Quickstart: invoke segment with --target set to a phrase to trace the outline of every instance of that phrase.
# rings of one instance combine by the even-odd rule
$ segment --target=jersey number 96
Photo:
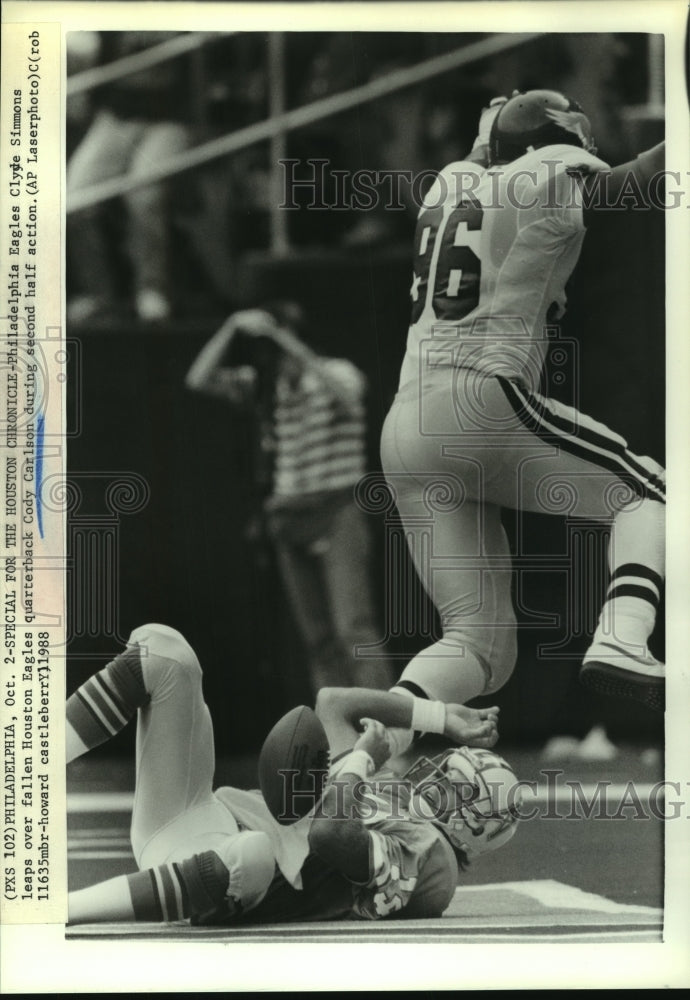
[[[412,289],[412,324],[417,323],[429,303],[436,319],[449,321],[462,319],[476,307],[478,302],[481,264],[479,247],[483,212],[481,206],[473,199],[465,199],[446,215],[443,206],[423,211],[417,223],[414,252],[414,279]],[[438,243],[438,252],[434,251]]]

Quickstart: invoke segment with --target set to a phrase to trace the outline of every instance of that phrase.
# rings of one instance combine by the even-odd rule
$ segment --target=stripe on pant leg
[[[626,471],[631,470],[642,482],[645,487],[653,487],[661,499],[665,499],[665,484],[663,480],[640,463],[635,455],[630,452],[625,441],[614,432],[603,433],[593,427],[589,427],[586,422],[576,424],[565,415],[549,410],[545,400],[534,394],[525,392],[525,398],[538,414],[544,425],[552,425],[559,440],[563,432],[570,438],[574,438],[585,447],[592,447],[597,454],[601,451],[613,457]],[[578,414],[584,422],[588,419],[582,414]],[[517,385],[518,393],[522,391]]]
[[[632,488],[636,495],[665,502],[665,488],[661,479],[642,467],[636,459],[627,449],[621,439],[610,438],[590,428],[575,424],[566,417],[549,412],[541,400],[499,375],[498,380],[507,399],[521,424],[546,443],[559,446],[565,451],[613,473]]]

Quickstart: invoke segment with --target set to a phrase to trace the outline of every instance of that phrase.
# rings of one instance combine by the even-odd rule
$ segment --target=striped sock
[[[171,922],[190,918],[193,924],[208,923],[220,916],[228,916],[231,912],[226,900],[229,878],[228,870],[215,851],[207,851],[178,863],[169,863],[129,875],[128,880],[135,921]]]
[[[66,707],[68,732],[72,737],[68,742],[68,763],[77,753],[69,750],[70,741],[75,747],[82,746],[82,753],[99,745],[109,739],[123,728],[139,708],[148,703],[150,697],[145,687],[138,646],[132,646],[84,683],[68,698]]]
[[[654,628],[663,582],[661,576],[649,567],[636,563],[626,563],[616,568],[612,574],[595,639],[639,647],[641,652],[645,650],[647,642]]]

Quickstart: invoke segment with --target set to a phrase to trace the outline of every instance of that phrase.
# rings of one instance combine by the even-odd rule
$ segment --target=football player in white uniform
[[[229,926],[240,921],[280,922],[293,920],[441,916],[453,897],[460,869],[469,861],[504,844],[513,835],[519,815],[519,784],[509,765],[490,750],[496,740],[496,709],[477,710],[363,688],[322,689],[317,707],[333,762],[319,812],[312,797],[297,823],[279,824],[259,790],[214,786],[214,743],[210,712],[203,698],[201,667],[192,648],[178,631],[158,623],[135,628],[124,651],[71,694],[66,705],[66,756],[69,763],[119,732],[132,718],[137,717],[136,784],[130,839],[138,870],[69,893],[69,923],[124,921],[210,923]],[[441,732],[456,749],[415,768],[408,777],[380,771],[393,750],[385,726]]]
[[[648,651],[664,576],[664,472],[653,460],[632,454],[623,438],[590,418],[539,393],[549,326],[565,313],[565,285],[578,260],[590,212],[633,181],[640,190],[663,168],[663,144],[614,170],[596,156],[589,121],[577,104],[555,91],[537,90],[496,100],[481,118],[480,135],[468,159],[448,165],[433,183],[419,212],[415,239],[411,322],[397,395],[382,430],[382,464],[402,520],[416,568],[439,613],[443,637],[413,658],[398,683],[413,693],[456,703],[497,691],[510,677],[516,661],[516,620],[511,599],[511,558],[501,519],[502,507],[612,522],[609,552],[610,583],[599,622],[581,669],[581,679],[595,689],[663,708],[664,668]],[[430,510],[433,517],[432,541],[428,540]]]

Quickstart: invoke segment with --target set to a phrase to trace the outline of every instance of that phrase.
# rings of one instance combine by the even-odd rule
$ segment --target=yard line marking
[[[101,812],[130,812],[134,802],[134,792],[72,792],[67,794],[67,814],[77,814]],[[654,789],[660,800],[664,800],[664,790],[661,782],[651,783],[637,783],[633,782],[608,784],[604,781],[593,783],[578,783],[574,778],[567,781],[575,782],[578,789],[587,798],[595,795],[598,790],[605,789],[607,797],[622,799],[633,788],[639,799],[648,796]],[[541,805],[552,804],[561,805],[574,804],[572,787],[566,784],[565,786],[549,787],[538,786],[533,792],[531,788],[526,789],[529,793],[525,798],[525,805]],[[623,807],[635,808],[632,803],[623,801]]]
[[[448,932],[440,933],[437,927],[424,928],[424,932],[395,929],[389,925],[385,934],[376,937],[377,942],[396,944],[417,944],[422,940],[429,938],[438,943],[453,942],[471,944],[522,944],[527,940],[532,944],[656,944],[661,942],[660,933],[652,931],[626,931],[622,933],[603,931],[553,935],[544,933],[530,937],[520,933],[500,932],[493,934],[468,934],[464,929],[454,928]],[[140,934],[125,930],[120,931],[106,930],[91,933],[82,927],[67,927],[66,936],[69,940],[131,941],[141,940],[162,941],[178,938],[189,941],[250,941],[255,944],[286,943],[306,940],[313,944],[356,944],[373,940],[371,933],[353,932],[350,927],[345,930],[326,933],[320,930],[301,937],[294,934],[294,925],[287,924],[278,932],[253,930],[251,935],[237,935],[235,927],[226,929],[225,933],[211,936],[202,932],[189,936],[172,934],[166,929]]]
[[[66,794],[67,813],[124,812],[130,812],[134,802],[134,792],[77,792]]]
[[[520,927],[497,926],[493,928],[452,918],[442,917],[423,921],[395,922],[366,922],[353,926],[352,922],[310,922],[306,924],[270,924],[262,926],[190,927],[185,921],[167,924],[107,924],[81,925],[67,929],[67,936],[72,938],[149,940],[177,939],[203,941],[298,941],[340,943],[368,941],[417,942],[424,939],[436,941],[497,942],[546,942],[562,944],[573,942],[603,943],[608,942],[660,942],[662,927],[653,925],[641,926],[589,923],[584,921],[572,927],[565,925],[555,928],[527,924]]]
[[[552,879],[551,879],[489,884],[495,889],[510,890],[530,896],[549,908],[561,908],[598,911],[612,913],[637,913],[653,915],[660,915],[662,911],[656,908],[637,904],[623,904]],[[488,886],[486,885],[459,886],[455,896],[473,892],[486,892]]]
[[[123,837],[121,838],[110,838],[101,840],[97,839],[91,840],[73,840],[69,837],[67,843],[71,858],[76,856],[76,852],[88,852],[93,855],[103,851],[113,850],[131,852],[129,837]]]
[[[121,860],[127,859],[131,859],[132,853],[131,849],[113,850],[104,850],[96,852],[87,850],[73,850],[69,849],[69,860],[74,861],[78,860],[83,861]]]

